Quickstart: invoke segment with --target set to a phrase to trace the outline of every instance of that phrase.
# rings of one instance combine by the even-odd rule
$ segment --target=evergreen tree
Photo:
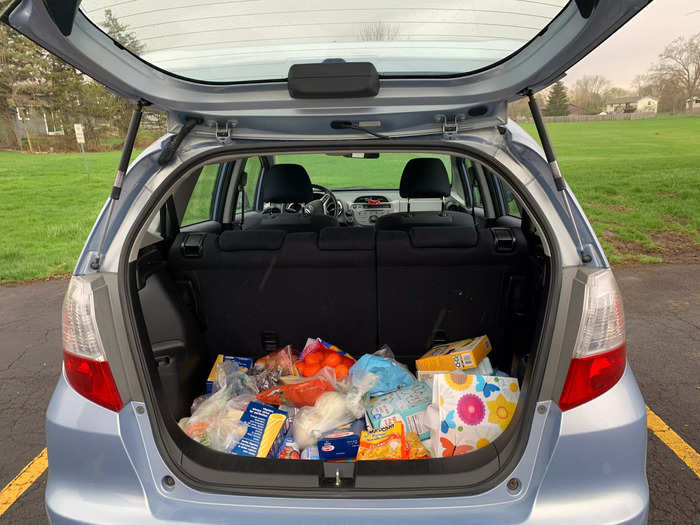
[[[560,81],[555,83],[549,93],[547,100],[547,105],[544,112],[546,116],[564,116],[569,115],[567,90],[563,83]]]

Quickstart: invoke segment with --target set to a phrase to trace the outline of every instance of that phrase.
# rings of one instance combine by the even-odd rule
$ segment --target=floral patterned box
[[[426,422],[430,430],[431,444],[434,457],[443,457],[464,454],[488,445],[506,429],[516,408],[519,396],[518,379],[509,377],[455,373],[446,373],[433,375],[433,392],[432,403],[427,409]]]

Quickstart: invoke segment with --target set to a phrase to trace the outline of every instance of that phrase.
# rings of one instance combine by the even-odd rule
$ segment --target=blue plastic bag
[[[393,359],[374,354],[365,354],[354,364],[350,370],[350,374],[353,379],[360,377],[368,372],[377,375],[379,379],[369,392],[370,396],[375,396],[391,392],[397,389],[409,386],[418,381],[408,370],[395,360]]]

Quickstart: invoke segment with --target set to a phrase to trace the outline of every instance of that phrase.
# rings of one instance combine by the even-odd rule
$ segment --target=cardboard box
[[[225,361],[234,361],[240,367],[242,371],[246,372],[252,368],[253,364],[253,358],[231,356],[219,354],[212,366],[206,383],[205,392],[206,394],[212,393],[212,389],[216,379],[216,369],[217,365]]]
[[[376,429],[392,425],[396,421],[402,421],[407,432],[416,432],[422,440],[428,438],[430,434],[429,429],[424,421],[425,411],[432,399],[432,389],[425,381],[419,381],[411,385],[383,395],[372,398],[368,401],[366,411],[368,429]]]
[[[488,357],[484,357],[480,363],[476,367],[469,369],[433,371],[431,370],[428,371],[422,370],[417,371],[417,377],[419,381],[426,381],[429,385],[433,385],[433,376],[438,374],[455,373],[489,375],[494,375],[494,371],[491,365]]]
[[[485,335],[479,337],[438,345],[432,348],[423,356],[416,361],[416,367],[418,371],[450,371],[462,369],[471,369],[476,367],[491,350],[491,344],[487,336]]]
[[[248,424],[247,432],[231,452],[238,455],[257,457],[277,457],[285,439],[290,426],[286,412],[257,401],[251,401],[242,416],[240,421]]]
[[[319,459],[324,460],[355,458],[359,445],[361,432],[366,429],[365,421],[360,419],[342,426],[328,432],[324,433],[317,443]]]

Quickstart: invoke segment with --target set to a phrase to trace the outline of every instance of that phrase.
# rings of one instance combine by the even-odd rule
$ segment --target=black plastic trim
[[[449,151],[470,157],[493,169],[510,182],[542,227],[551,247],[551,269],[560,268],[560,259],[554,234],[536,202],[529,198],[524,188],[503,164],[465,145],[443,142],[428,144],[424,141],[409,141],[399,144],[382,140],[363,140],[355,142],[324,141],[313,144],[306,142],[275,143],[264,146],[234,145],[203,153],[188,160],[171,173],[153,193],[125,238],[118,270],[119,295],[126,321],[131,326],[126,331],[150,418],[154,438],[164,461],[177,477],[196,490],[230,493],[287,497],[371,498],[404,498],[462,496],[484,492],[500,484],[515,466],[526,446],[537,401],[535,393],[540,391],[549,349],[545,342],[551,342],[554,319],[546,317],[547,324],[541,327],[534,368],[529,385],[522,384],[522,389],[533,394],[523,396],[522,410],[514,416],[519,420],[488,447],[467,455],[429,460],[384,462],[381,473],[370,463],[357,469],[356,488],[319,487],[323,463],[319,461],[293,462],[278,460],[240,457],[215,452],[187,438],[172,418],[164,418],[163,402],[155,391],[159,384],[153,356],[143,350],[150,347],[135,290],[135,271],[128,258],[132,244],[151,212],[174,183],[195,166],[220,157],[238,154],[254,156],[269,153],[290,153],[301,150],[305,151],[344,150],[351,151],[381,149],[420,151]],[[499,463],[495,472],[484,479],[472,479],[476,468],[477,460],[490,456]],[[206,461],[223,468],[235,465],[248,483],[244,486],[230,484],[233,472],[203,467],[200,461]],[[560,280],[550,280],[547,296],[547,312],[556,311]],[[505,465],[492,449],[503,451],[517,424],[519,442],[515,443]],[[361,476],[379,475],[382,479],[382,490],[378,491],[377,486]],[[192,474],[194,469],[215,476],[216,481],[206,481]],[[396,485],[396,476],[407,478],[407,483]],[[260,468],[260,460],[265,462],[264,470]],[[386,487],[391,480],[395,487]],[[560,273],[551,270],[550,275]]]
[[[73,25],[81,0],[42,0],[51,18],[64,36],[68,36],[71,34]]]

